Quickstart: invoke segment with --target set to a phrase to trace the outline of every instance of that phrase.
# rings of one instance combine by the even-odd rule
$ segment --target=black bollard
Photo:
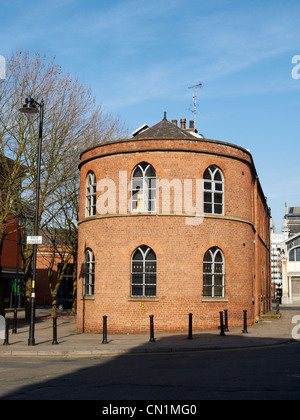
[[[192,332],[192,320],[193,314],[191,313],[189,313],[189,324],[188,335],[188,339],[193,339]]]
[[[279,299],[276,299],[276,314],[279,314],[280,312]]]
[[[9,345],[9,319],[7,318],[5,318],[5,337],[3,345]]]
[[[223,313],[221,310],[220,315],[220,327],[221,333],[220,331],[220,336],[225,336],[224,328],[223,317]]]
[[[154,323],[153,321],[154,315],[150,315],[149,318],[150,316],[150,340],[148,341],[152,342],[155,342],[154,333]]]
[[[57,318],[55,317],[53,317],[53,338],[52,345],[60,344],[57,341]]]
[[[243,311],[244,315],[244,318],[243,316],[244,320],[244,324],[243,331],[241,332],[245,333],[248,333],[247,328],[247,310],[245,310]]]
[[[14,308],[14,313],[13,324],[12,333],[15,334],[17,333],[17,308]]]
[[[107,338],[107,316],[103,316],[103,337],[102,344],[106,344],[108,343]]]
[[[224,330],[225,332],[229,332],[228,323],[228,310],[224,310],[225,321]]]

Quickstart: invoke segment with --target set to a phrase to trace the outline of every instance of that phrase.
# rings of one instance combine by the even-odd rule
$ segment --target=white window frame
[[[89,171],[87,175],[86,182],[86,197],[85,216],[88,217],[95,216],[96,214],[96,176],[94,172],[90,171]]]
[[[93,251],[89,248],[85,250],[84,265],[83,286],[83,296],[94,296],[95,278],[95,259]]]
[[[224,216],[224,205],[225,201],[224,196],[224,176],[222,170],[216,165],[211,165],[205,170],[204,175],[207,170],[210,175],[210,179],[203,179],[203,208],[204,214],[210,214]],[[220,203],[215,202],[214,197],[215,199],[215,194],[220,194],[222,198],[222,202]],[[212,200],[211,202],[205,201],[205,193],[211,194]],[[212,205],[212,212],[205,211],[205,204]],[[222,212],[220,213],[215,211],[215,206],[219,206],[217,205],[222,205]],[[221,176],[221,181],[213,179],[218,171]],[[211,183],[211,189],[206,188],[206,183]],[[221,190],[216,187],[221,185]]]
[[[157,297],[157,258],[155,253],[150,247],[146,246],[141,246],[136,248],[132,254],[131,259],[131,297],[138,297],[142,298]],[[155,272],[149,271],[148,273],[151,273],[156,280],[151,283],[146,283],[147,278],[147,264],[155,264]],[[133,283],[133,274],[142,274],[142,283]],[[133,288],[135,286],[142,287],[142,294],[133,294]],[[146,287],[155,287],[155,294],[146,294]],[[140,251],[144,260],[134,260],[135,253]],[[147,260],[147,255],[151,250],[155,256],[155,260]],[[134,264],[138,265],[142,265],[142,271],[135,272],[133,269]]]
[[[146,162],[141,162],[133,169],[131,179],[131,212],[136,213],[156,213],[156,187],[157,183],[156,172],[153,166]],[[135,172],[139,169],[142,173],[142,176],[140,177],[135,176]],[[152,169],[156,176],[148,176],[147,172]],[[150,193],[152,193],[150,198],[149,199]],[[139,188],[139,191],[136,189]]]
[[[203,297],[204,299],[209,298],[221,299],[225,297],[225,260],[224,255],[221,249],[217,247],[212,247],[205,253],[203,261]],[[218,276],[222,275],[222,285],[216,285],[215,282],[215,278],[216,274]],[[211,285],[205,284],[205,275],[211,275],[212,277],[212,283]],[[222,296],[217,296],[215,293],[215,287],[222,287]],[[211,287],[212,291],[211,295],[209,296],[204,294],[204,288],[207,287]],[[205,272],[204,269],[205,264],[211,264],[212,266],[212,270],[210,271]],[[222,262],[217,262],[215,261],[216,255],[220,252],[222,258]],[[205,257],[209,251],[211,257],[211,261],[205,261]],[[222,266],[222,272],[216,271],[216,268],[215,270],[217,264]]]
[[[295,247],[289,250],[289,259],[288,257],[289,262],[299,262],[300,260],[297,259],[297,251],[295,250],[300,249],[300,247],[298,246]],[[294,255],[294,259],[292,261],[291,257],[291,253],[295,254]]]

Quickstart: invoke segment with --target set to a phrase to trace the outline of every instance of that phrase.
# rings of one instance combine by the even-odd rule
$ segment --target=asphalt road
[[[243,400],[300,400],[300,341],[294,343],[261,348],[157,354],[124,355],[120,356],[67,358],[55,357],[0,357],[0,400],[95,400],[99,402],[129,400],[134,401],[145,400],[149,402],[166,401]]]

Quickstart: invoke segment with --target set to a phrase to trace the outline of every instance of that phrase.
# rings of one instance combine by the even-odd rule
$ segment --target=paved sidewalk
[[[49,308],[36,310],[35,338],[35,346],[28,346],[29,327],[21,317],[21,313],[18,314],[18,325],[16,334],[12,334],[12,323],[13,313],[7,314],[10,319],[9,345],[1,345],[5,340],[0,340],[0,356],[62,356],[69,357],[92,356],[110,356],[123,354],[198,351],[220,350],[278,345],[293,341],[292,331],[297,325],[292,323],[294,316],[300,316],[300,306],[280,306],[280,318],[269,317],[262,320],[257,324],[248,328],[248,333],[242,333],[241,329],[235,329],[225,333],[225,337],[220,336],[220,331],[213,331],[193,332],[193,339],[187,339],[188,334],[182,333],[175,334],[167,333],[154,333],[155,342],[149,342],[150,334],[109,334],[109,318],[108,320],[108,344],[102,344],[102,334],[93,334],[89,333],[81,334],[76,332],[76,316],[70,315],[65,312],[58,313],[57,322],[57,345],[52,345],[53,335],[51,312]],[[300,325],[297,332],[300,333]],[[300,324],[300,319],[296,324]]]

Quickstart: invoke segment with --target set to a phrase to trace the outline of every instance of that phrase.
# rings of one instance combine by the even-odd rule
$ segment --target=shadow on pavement
[[[108,344],[101,344],[101,335],[73,335],[78,340],[83,337],[85,345],[93,345],[98,354],[84,354],[79,350],[80,357],[67,355],[58,357],[10,357],[0,358],[0,368],[1,400],[95,400],[99,402],[97,410],[111,402],[126,401],[134,407],[135,401],[177,401],[225,400],[299,400],[300,370],[300,342],[289,339],[286,330],[294,313],[286,309],[282,322],[266,323],[260,327],[251,329],[251,334],[243,334],[231,331],[223,338],[217,333],[195,333],[192,340],[188,340],[186,335],[155,335],[156,342],[142,341],[146,337],[108,336]],[[126,348],[126,344],[132,339],[141,340],[134,346]],[[70,338],[70,333],[59,337],[60,342]],[[100,356],[99,349],[103,352]]]

